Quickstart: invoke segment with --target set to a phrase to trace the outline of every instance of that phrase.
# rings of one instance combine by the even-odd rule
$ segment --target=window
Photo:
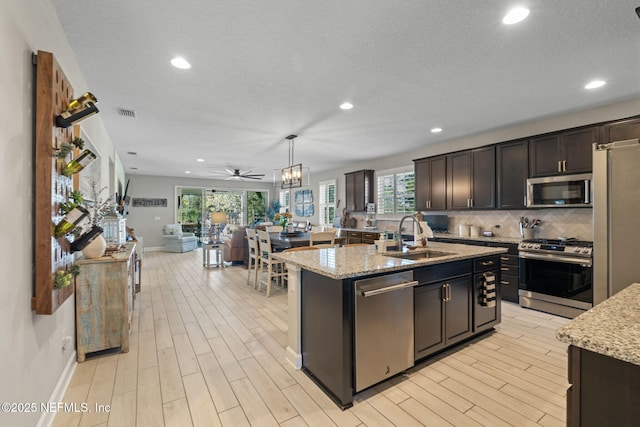
[[[289,211],[290,203],[290,190],[280,190],[279,193],[280,211],[278,212],[283,213]]]
[[[336,180],[331,180],[327,181],[323,181],[319,183],[319,199],[318,203],[319,209],[319,223],[322,225],[332,226],[335,217],[336,201]]]
[[[413,171],[404,171],[400,172],[389,172],[378,175],[377,180],[377,214],[413,213],[415,210],[415,179]]]

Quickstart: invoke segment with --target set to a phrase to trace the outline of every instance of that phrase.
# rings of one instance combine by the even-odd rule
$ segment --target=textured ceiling
[[[52,0],[89,87],[75,90],[89,90],[98,97],[100,114],[129,174],[185,176],[184,170],[192,171],[191,177],[213,177],[210,172],[237,168],[266,174],[266,181],[288,161],[287,134],[297,134],[294,160],[316,172],[359,161],[409,151],[428,144],[568,112],[573,112],[640,96],[640,21],[634,12],[639,0],[521,0],[532,11],[524,22],[507,27],[500,22],[513,1],[371,0],[281,0],[259,1],[211,0]],[[178,70],[168,63],[173,56],[183,56],[193,65],[190,70]],[[582,86],[595,77],[609,82],[599,90],[585,91]],[[135,119],[119,116],[118,107],[137,111]],[[356,108],[342,112],[338,106],[348,99]],[[435,126],[445,129],[440,135],[429,132]]]

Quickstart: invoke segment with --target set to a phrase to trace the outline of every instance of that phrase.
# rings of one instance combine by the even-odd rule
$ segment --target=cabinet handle
[[[470,205],[470,199],[467,199],[467,206],[469,209]]]
[[[566,165],[567,161],[565,160],[562,161],[563,167],[563,172],[566,172]]]
[[[558,163],[558,172],[562,172],[562,161],[559,160]]]
[[[527,197],[526,194],[523,198],[523,206],[527,206]]]
[[[507,261],[510,259],[507,257],[501,257],[500,259],[503,261]]]
[[[501,267],[501,271],[507,271],[510,269],[506,267]]]
[[[470,207],[473,208],[474,202],[473,203],[473,198],[471,198],[470,201]]]
[[[501,281],[501,283],[500,281],[501,285],[509,285],[509,282],[507,281]]]
[[[445,302],[449,302],[451,299],[450,286],[447,282],[443,285],[444,289],[444,296],[445,294],[444,300]]]
[[[492,261],[485,261],[481,262],[481,265],[484,266],[489,266],[494,264],[494,262]]]

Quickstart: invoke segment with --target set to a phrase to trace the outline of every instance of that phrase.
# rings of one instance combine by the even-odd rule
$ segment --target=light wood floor
[[[247,271],[241,267],[205,270],[201,265],[201,250],[183,254],[149,252],[144,255],[142,290],[137,297],[130,352],[90,359],[78,364],[65,396],[65,402],[87,403],[91,413],[59,412],[54,422],[55,426],[282,426],[481,426],[565,426],[566,364],[566,345],[554,340],[555,330],[568,320],[503,303],[502,324],[492,333],[413,368],[408,373],[357,395],[353,408],[342,412],[300,371],[293,369],[285,360],[287,305],[286,292],[278,289],[269,299],[246,284]],[[110,405],[110,412],[93,412],[96,405]]]

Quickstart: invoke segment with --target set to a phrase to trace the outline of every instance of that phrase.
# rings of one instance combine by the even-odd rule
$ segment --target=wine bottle
[[[93,102],[94,104],[98,102],[96,97],[91,93],[87,92],[82,95],[82,96],[71,101],[68,105],[67,110],[74,110],[84,106],[85,105],[89,102]]]
[[[67,128],[86,118],[91,116],[99,112],[98,108],[96,106],[93,102],[88,102],[73,110],[67,110],[62,113],[56,117],[56,126],[63,128]]]
[[[69,212],[65,216],[54,228],[54,236],[57,238],[61,237],[71,232],[83,219],[89,215],[89,211],[81,206],[76,206]]]
[[[92,227],[89,231],[73,242],[70,247],[71,251],[74,252],[83,250],[83,249],[104,231],[101,227],[96,225]]]
[[[66,176],[70,176],[82,170],[89,164],[98,157],[94,153],[87,149],[85,149],[78,158],[70,161],[62,170],[62,174]]]

